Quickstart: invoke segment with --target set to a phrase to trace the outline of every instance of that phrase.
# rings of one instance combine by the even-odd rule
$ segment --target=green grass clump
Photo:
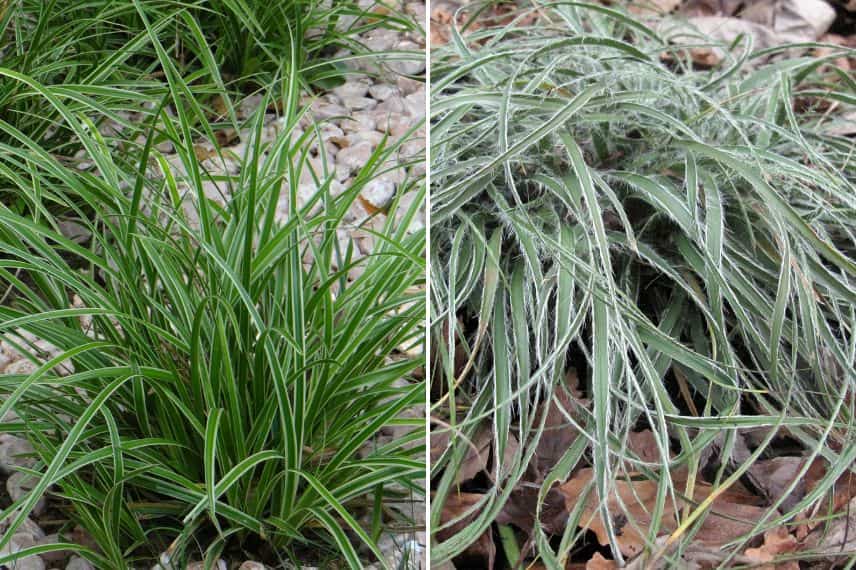
[[[0,69],[0,74],[45,111],[61,118],[93,166],[71,165],[4,121],[2,151],[3,189],[34,205],[32,216],[0,203],[0,281],[5,305],[0,308],[0,335],[33,361],[35,372],[0,376],[0,432],[26,436],[36,449],[35,490],[0,512],[2,549],[44,494],[96,541],[97,551],[80,545],[39,546],[38,550],[75,550],[101,568],[126,568],[133,564],[149,564],[165,550],[176,568],[204,556],[208,561],[241,547],[288,559],[310,551],[321,559],[340,559],[353,569],[382,556],[376,544],[383,532],[413,524],[401,512],[422,493],[424,421],[402,413],[423,401],[424,388],[414,372],[424,360],[399,349],[418,347],[423,339],[424,233],[406,231],[421,204],[420,181],[406,180],[399,193],[414,192],[417,197],[406,210],[393,203],[385,224],[372,225],[376,245],[370,256],[358,257],[351,241],[339,238],[351,205],[407,140],[380,146],[343,193],[332,192],[333,171],[309,171],[310,130],[299,136],[301,80],[299,66],[291,66],[249,120],[239,174],[210,174],[199,164],[194,147],[199,139],[215,140],[206,112],[192,86],[156,36],[156,25],[146,28],[167,81],[162,96],[140,126],[145,142],[118,147],[116,138],[98,134],[91,115],[79,112],[67,86],[44,86],[25,73]],[[281,100],[280,131],[272,141],[263,142],[267,102]],[[22,330],[54,344],[60,355],[45,362]],[[71,217],[91,235],[80,244],[63,236],[61,223]],[[299,208],[298,186],[308,173],[319,191]],[[168,157],[154,146],[161,139],[171,142],[176,154]],[[289,204],[284,221],[276,214],[284,190]],[[211,187],[228,198],[221,204],[209,199]]]
[[[175,70],[191,88],[212,119],[219,118],[236,122],[235,112],[224,92],[232,96],[281,91],[281,69],[292,69],[305,92],[327,88],[343,83],[348,72],[345,62],[366,57],[373,61],[422,58],[424,54],[403,52],[370,53],[360,42],[361,33],[382,28],[408,32],[419,28],[409,17],[378,4],[363,9],[353,0],[324,3],[308,0],[269,1],[257,0],[228,0],[181,2],[173,0],[139,0],[132,2],[57,0],[12,0],[0,4],[0,67],[24,75],[39,85],[53,86],[71,114],[85,114],[99,124],[108,121],[122,130],[126,140],[133,140],[141,134],[139,121],[133,120],[167,92],[167,70],[154,44],[155,39]],[[34,97],[33,86],[4,74],[0,75],[0,121],[14,127],[51,152],[73,160],[82,147],[71,126],[54,107],[45,107],[40,97]],[[2,197],[22,212],[34,207],[8,192]],[[10,143],[15,139],[3,129],[0,141]]]
[[[835,113],[856,105],[856,82],[831,64],[843,48],[823,57],[781,57],[787,47],[755,53],[743,38],[714,70],[695,69],[689,56],[640,22],[617,10],[578,2],[557,2],[541,8],[538,25],[490,27],[456,35],[432,55],[432,287],[434,416],[452,425],[452,443],[432,469],[437,485],[431,528],[440,529],[440,512],[478,428],[487,422],[494,434],[492,483],[462,529],[432,549],[432,561],[440,562],[461,553],[488,529],[526,473],[539,442],[550,437],[539,409],[554,398],[569,368],[576,369],[590,406],[580,402],[563,415],[580,423],[578,439],[540,480],[540,500],[577,467],[593,466],[595,496],[605,497],[620,477],[643,476],[658,482],[657,512],[685,492],[670,476],[685,467],[694,474],[715,445],[725,447],[713,486],[728,486],[741,479],[756,460],[778,454],[776,437],[786,436],[809,461],[823,460],[827,473],[809,493],[787,508],[777,496],[750,533],[725,549],[723,568],[753,538],[815,506],[821,519],[837,479],[853,469],[856,330],[856,155],[852,139],[824,134]],[[560,568],[585,537],[571,517],[560,540],[552,543],[540,523],[533,530],[534,555],[549,568]],[[708,513],[701,508],[677,509],[686,528],[673,552],[654,545],[661,521],[643,527],[649,552],[679,557]],[[648,464],[627,449],[627,433],[643,428],[654,431],[659,460]],[[738,438],[748,428],[766,428],[765,437],[744,464],[727,461]],[[614,531],[609,546],[616,560],[622,557]],[[600,520],[613,521],[603,501]]]
[[[411,18],[379,2],[362,7],[356,1],[322,2],[311,0],[290,0],[275,2],[256,0],[225,0],[182,2],[174,0],[138,0],[131,2],[48,0],[12,0],[0,6],[0,24],[4,45],[0,58],[3,66],[28,74],[43,83],[66,84],[78,87],[111,80],[138,80],[145,76],[158,77],[164,73],[150,38],[152,31],[179,68],[192,79],[203,77],[222,78],[229,84],[242,89],[270,85],[284,64],[298,67],[300,81],[307,86],[340,81],[345,73],[344,60],[362,57],[418,57],[418,53],[371,54],[360,43],[360,35],[382,27],[403,32],[418,30],[418,25]],[[16,85],[6,82],[2,100],[7,103]],[[336,52],[344,48],[350,51],[346,56]]]

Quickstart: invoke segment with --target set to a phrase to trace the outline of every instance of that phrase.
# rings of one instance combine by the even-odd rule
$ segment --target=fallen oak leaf
[[[596,552],[589,561],[586,561],[585,570],[614,570],[618,568],[618,566],[614,560],[606,559],[600,552]]]
[[[823,58],[828,57],[840,52],[841,56],[829,62],[830,67],[838,67],[841,71],[848,72],[856,70],[856,55],[853,54],[852,49],[856,47],[856,35],[847,37],[831,33],[827,33],[817,41],[821,44],[836,44],[845,49],[836,50],[836,49],[825,45],[821,45],[813,50],[812,55],[817,58]],[[832,76],[833,81],[838,80],[837,76]],[[849,54],[843,50],[847,49],[851,50]]]
[[[218,130],[214,134],[217,142],[220,147],[230,146],[240,142],[240,135],[236,129],[229,127],[224,129]]]
[[[224,98],[220,93],[213,98],[211,106],[213,111],[216,118],[220,118],[225,117],[228,113],[228,106]]]
[[[698,16],[733,15],[740,7],[742,3],[738,0],[687,0],[681,8],[681,12],[685,15],[690,16]]]
[[[532,537],[535,521],[535,517],[538,507],[540,486],[530,483],[521,483],[513,490],[509,498],[498,515],[496,520],[498,524],[509,524],[515,526]],[[541,519],[540,523],[545,532],[550,535],[557,535],[561,534],[567,523],[568,512],[564,494],[555,486],[549,490],[541,505]]]
[[[636,557],[625,566],[623,570],[673,570],[677,568],[684,570],[710,570],[721,567],[722,563],[726,558],[730,558],[732,565],[748,565],[752,563],[750,559],[740,554],[732,556],[726,551],[717,546],[707,546],[695,540],[681,547],[679,554],[668,559],[664,557],[655,558],[650,555],[644,555]],[[657,552],[663,549],[671,551],[676,545],[667,546],[668,536],[662,536],[656,539],[653,551]]]
[[[455,484],[457,485],[474,478],[481,472],[487,470],[488,466],[488,462],[493,441],[492,433],[490,427],[481,427],[476,433],[467,449],[467,453],[462,462],[455,476]]]
[[[798,541],[783,525],[769,530],[765,532],[763,544],[757,548],[747,548],[744,554],[753,564],[761,564],[757,570],[799,570],[800,566],[795,560],[791,560],[772,564],[779,555],[796,551],[798,547]]]
[[[441,527],[456,520],[454,523],[437,531],[437,538],[439,542],[445,541],[460,532],[475,519],[478,513],[473,509],[485,496],[479,493],[450,493],[446,498],[441,511]],[[493,570],[496,556],[496,548],[490,526],[465,551],[466,555],[487,559],[487,570]]]
[[[628,7],[629,12],[642,16],[654,16],[667,14],[673,11],[681,5],[682,0],[633,0]]]
[[[495,471],[497,467],[496,462],[499,461],[499,466],[500,479],[511,473],[514,465],[515,457],[518,453],[520,447],[517,437],[513,434],[509,432],[505,448],[500,459],[498,450],[494,449],[493,454],[493,461],[492,470]]]
[[[747,473],[750,477],[753,484],[771,501],[782,497],[787,489],[796,482],[793,490],[783,501],[779,507],[787,512],[805,496],[806,488],[806,477],[797,478],[806,461],[803,457],[784,456],[766,460],[757,461],[749,468]]]
[[[569,369],[566,374],[564,383],[557,386],[550,400],[542,404],[539,414],[537,421],[543,420],[544,427],[537,444],[535,452],[530,463],[530,467],[534,474],[537,482],[542,481],[544,477],[558,462],[579,436],[579,432],[571,420],[578,420],[579,407],[588,407],[588,400],[583,399],[578,387],[578,378],[575,370]]]
[[[720,64],[723,59],[721,55],[717,53],[714,49],[705,47],[694,47],[687,50],[682,48],[676,51],[683,57],[689,56],[695,66],[701,69],[710,69],[715,67]],[[677,58],[672,51],[666,51],[660,54],[660,60],[666,63],[671,63],[675,62]]]
[[[448,430],[438,430],[436,429],[431,431],[430,436],[430,464],[433,466],[438,462],[448,446],[450,442],[450,436]]]
[[[652,516],[658,493],[658,483],[649,479],[633,479],[629,477],[616,480],[606,501],[620,550],[625,556],[634,557],[643,552],[647,543],[647,535],[654,522]],[[732,489],[719,491],[707,482],[697,479],[694,486],[693,503],[700,503],[718,492],[712,502],[711,512],[705,517],[696,539],[705,545],[720,546],[752,530],[754,523],[766,513],[766,509],[754,505],[758,498],[753,495]],[[601,518],[598,499],[593,491],[587,494],[579,524],[595,533],[600,545],[609,545],[609,538],[606,525]],[[565,496],[566,507],[569,511],[576,507],[586,489],[592,488],[593,470],[585,467],[558,489]],[[678,529],[678,512],[688,502],[678,497],[677,501],[666,500],[659,523],[660,534],[671,533]],[[676,473],[672,481],[676,488],[685,480],[685,474]]]
[[[627,449],[632,452],[642,461],[646,463],[659,463],[661,459],[658,442],[654,434],[649,428],[638,432],[629,432],[627,440]]]
[[[210,158],[217,156],[217,152],[214,148],[209,148],[202,144],[194,144],[193,147],[195,156],[197,160],[201,162]]]
[[[831,521],[826,525],[819,526],[809,535],[803,543],[803,549],[832,559],[842,556],[851,554],[856,548],[856,497],[849,502],[844,511],[843,516]]]
[[[456,379],[462,374],[468,360],[467,351],[464,347],[465,343],[457,338],[460,333],[465,328],[462,321],[459,317],[453,326],[449,326],[448,321],[444,321],[441,330],[441,341],[431,343],[432,361],[437,362],[441,357],[441,352],[437,347],[442,341],[442,346],[448,346],[451,340],[455,339],[454,345],[453,374]],[[448,387],[446,379],[443,373],[443,366],[431,366],[432,379],[430,384],[432,401],[437,400],[444,401],[448,396]]]
[[[852,504],[852,499],[856,498],[856,477],[849,468],[837,479],[833,487],[833,500],[832,509],[834,513],[843,510],[848,503]],[[807,492],[811,492],[826,474],[826,464],[822,459],[818,458],[809,470],[814,469],[812,474],[815,478],[807,483]]]
[[[707,545],[720,546],[738,538],[753,530],[755,523],[767,513],[769,509],[748,503],[757,497],[736,492],[727,492],[714,500],[711,510],[703,522],[697,536],[699,541]],[[713,490],[712,486],[704,482],[702,489],[707,493],[702,495],[696,495],[696,501],[700,501],[707,497]]]
[[[459,434],[455,441],[467,445],[467,453],[456,470],[454,482],[457,486],[472,479],[481,472],[488,470],[493,444],[492,430],[488,427],[483,426],[477,430],[475,437],[471,440]],[[437,463],[453,441],[448,431],[453,428],[448,424],[436,418],[432,418],[433,422],[439,424],[444,427],[432,429],[430,440],[430,459],[432,467]],[[517,446],[516,438],[510,434],[508,444]]]
[[[831,488],[832,500],[829,510],[834,513],[842,512],[852,500],[856,500],[856,475],[848,470],[842,473]],[[827,464],[823,459],[818,457],[812,462],[803,478],[805,482],[805,493],[811,493],[827,474]],[[803,513],[807,521],[798,527],[796,534],[798,539],[804,539],[821,524],[822,520],[815,520],[807,513]]]

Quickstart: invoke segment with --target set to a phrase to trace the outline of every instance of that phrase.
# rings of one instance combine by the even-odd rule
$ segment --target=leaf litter
[[[724,491],[698,476],[692,484],[692,498],[687,470],[682,468],[661,476],[670,478],[677,495],[666,500],[657,520],[653,518],[657,503],[659,479],[648,479],[637,473],[627,473],[617,479],[605,500],[622,553],[629,559],[638,561],[629,567],[642,568],[640,557],[649,543],[649,530],[657,527],[657,543],[677,532],[686,509],[695,509],[704,501],[713,497],[709,513],[695,532],[695,540],[681,555],[687,568],[717,568],[725,556],[721,548],[749,533],[770,511],[769,504],[789,487],[806,461],[799,457],[779,457],[753,463],[754,480],[763,484],[764,495],[756,494],[739,482]],[[520,480],[495,520],[496,525],[510,525],[518,531],[525,543],[531,547],[536,524],[549,535],[561,536],[572,512],[580,511],[578,530],[592,532],[599,546],[609,546],[608,528],[599,511],[600,500],[594,488],[593,469],[585,467],[575,471],[566,482],[552,486],[543,499],[539,495],[539,483],[534,480]],[[828,509],[830,513],[845,513],[828,527],[821,524],[822,514],[805,512],[803,521],[797,526],[777,526],[764,532],[762,541],[757,541],[733,560],[767,570],[799,570],[799,564],[786,556],[808,551],[814,555],[838,557],[843,553],[856,550],[856,479],[845,473],[836,487]],[[476,516],[471,509],[485,498],[481,493],[456,492],[450,494],[443,508],[442,525],[456,521],[437,535],[438,541],[446,540]],[[466,550],[466,560],[481,560],[485,568],[494,568],[497,550],[491,530],[487,530]],[[822,462],[817,460],[791,494],[791,504],[799,501],[824,474]],[[650,430],[630,433],[630,449],[637,448],[640,459],[654,461],[658,458],[650,451],[653,440]],[[585,565],[586,570],[619,568],[615,562],[596,551]],[[465,485],[485,466],[472,455],[473,465],[467,466],[458,482]],[[540,502],[541,519],[536,523],[535,514]],[[792,505],[785,501],[782,508],[789,509]],[[535,478],[538,472],[532,469],[531,474]]]

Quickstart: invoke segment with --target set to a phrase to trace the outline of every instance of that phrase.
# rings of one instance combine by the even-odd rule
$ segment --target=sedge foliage
[[[182,2],[174,0],[143,0],[131,2],[48,0],[12,0],[0,6],[0,27],[4,41],[1,55],[5,67],[15,68],[45,83],[65,83],[77,86],[90,85],[98,81],[134,80],[146,75],[156,79],[163,73],[149,36],[153,32],[176,64],[185,74],[226,78],[226,82],[241,88],[267,85],[278,73],[283,64],[297,64],[304,85],[324,85],[341,80],[346,70],[341,64],[344,60],[373,55],[361,43],[361,34],[380,28],[407,31],[417,30],[419,25],[406,15],[380,2],[363,4],[354,1],[322,2],[311,0],[289,0],[278,2],[254,0],[226,0]],[[5,103],[16,90],[15,84],[6,82],[2,95]],[[382,53],[390,59],[413,57],[411,53]]]
[[[422,359],[404,356],[399,348],[419,346],[423,337],[424,233],[406,231],[421,205],[420,180],[408,179],[398,189],[417,195],[410,206],[392,205],[385,224],[375,225],[373,254],[358,259],[352,243],[341,238],[349,208],[367,183],[384,171],[408,137],[382,144],[341,195],[332,193],[333,169],[312,170],[308,160],[313,128],[296,130],[307,121],[299,101],[305,85],[304,64],[280,60],[256,113],[241,125],[244,151],[237,174],[210,174],[198,161],[195,145],[201,139],[216,141],[206,97],[215,93],[232,109],[230,93],[213,74],[228,63],[230,48],[214,43],[199,57],[211,66],[190,74],[159,32],[175,21],[149,12],[156,7],[177,11],[177,3],[129,2],[142,26],[139,44],[163,76],[148,92],[134,84],[57,85],[46,58],[39,68],[0,69],[9,99],[68,131],[68,139],[84,151],[87,164],[73,162],[41,139],[44,128],[17,128],[9,114],[0,122],[2,191],[28,205],[0,204],[0,274],[4,303],[0,310],[0,335],[35,363],[34,373],[0,375],[0,432],[26,436],[35,447],[34,490],[0,512],[2,550],[45,493],[94,539],[98,549],[66,544],[43,546],[0,557],[0,563],[50,549],[76,551],[102,569],[149,563],[164,551],[176,568],[203,556],[210,564],[226,549],[253,544],[283,558],[306,551],[359,568],[368,560],[384,559],[376,544],[383,532],[412,524],[402,513],[419,493],[424,471],[421,420],[403,413],[423,400],[424,388],[413,376]],[[96,128],[122,107],[141,113],[132,126],[141,139]],[[298,208],[297,188],[309,174],[319,190],[310,202]],[[263,136],[269,108],[279,108],[280,130],[271,141]],[[30,334],[53,344],[61,354],[45,363]],[[65,238],[62,225],[70,220],[87,229],[84,241]],[[123,3],[86,4],[87,9],[123,11]],[[284,220],[277,215],[284,192],[289,206]]]
[[[341,247],[337,231],[352,201],[395,146],[378,153],[344,194],[335,198],[328,192],[333,173],[317,173],[320,191],[303,212],[294,208],[283,225],[273,218],[283,181],[296,190],[306,156],[287,131],[271,143],[251,142],[241,175],[217,184],[232,184],[233,200],[216,211],[202,194],[207,175],[189,166],[195,163],[192,143],[178,148],[182,138],[177,129],[174,141],[190,174],[178,184],[171,164],[149,147],[139,157],[142,174],[120,167],[105,148],[91,141],[99,174],[67,169],[43,151],[6,146],[6,160],[22,163],[39,186],[38,202],[77,212],[94,236],[85,247],[65,238],[47,207],[38,221],[0,206],[0,274],[15,303],[1,309],[3,334],[36,361],[39,353],[15,332],[24,329],[58,347],[75,372],[61,377],[54,360],[28,375],[4,375],[0,381],[0,416],[12,411],[19,419],[2,424],[3,431],[24,433],[36,446],[38,487],[0,514],[10,525],[3,543],[47,490],[67,499],[71,516],[93,535],[102,552],[81,551],[102,567],[123,568],[130,560],[153,556],[170,544],[176,562],[194,552],[195,541],[210,534],[209,554],[214,557],[227,542],[249,536],[262,537],[276,547],[315,540],[315,549],[332,540],[355,568],[360,566],[348,531],[374,549],[375,539],[354,520],[351,504],[378,505],[411,499],[424,468],[418,458],[421,431],[375,446],[371,443],[382,428],[422,424],[418,419],[400,420],[401,412],[423,400],[419,382],[398,383],[420,365],[419,359],[389,360],[398,346],[419,343],[423,314],[418,287],[424,271],[422,236],[403,231],[419,202],[406,213],[402,227],[388,223],[372,256],[354,260],[353,246]],[[163,176],[144,178],[148,161],[155,160]],[[199,212],[197,220],[186,215],[187,195]],[[351,281],[347,272],[357,265],[364,271]]]
[[[0,66],[25,75],[41,85],[54,85],[71,113],[84,113],[99,122],[109,120],[123,128],[126,139],[139,137],[139,123],[128,119],[166,92],[166,70],[154,40],[203,105],[210,106],[212,115],[223,115],[235,122],[235,111],[220,94],[279,91],[282,68],[297,69],[294,75],[305,90],[325,89],[341,84],[348,72],[345,63],[356,58],[421,59],[425,55],[403,51],[371,52],[361,42],[361,33],[381,28],[403,31],[419,30],[418,25],[406,15],[381,4],[360,5],[351,0],[325,3],[308,0],[269,1],[249,0],[227,0],[182,2],[174,0],[142,0],[135,2],[56,0],[12,0],[0,4]],[[30,84],[0,75],[0,117],[48,150],[71,159],[83,148],[74,132],[55,107],[47,107],[33,94]],[[22,211],[32,206],[21,197],[7,194],[4,198]],[[7,143],[14,139],[3,131],[0,139]]]
[[[538,25],[507,25],[453,33],[451,41],[432,54],[432,261],[433,393],[442,395],[431,413],[449,424],[452,443],[432,469],[437,482],[431,528],[440,529],[440,512],[477,428],[487,421],[494,437],[492,485],[480,503],[445,526],[467,519],[466,526],[431,551],[437,563],[462,552],[487,530],[524,474],[540,439],[549,437],[538,410],[553,398],[568,368],[575,367],[591,405],[564,411],[579,426],[579,439],[544,477],[540,497],[577,467],[593,466],[595,496],[606,497],[617,478],[641,472],[659,484],[654,514],[688,490],[671,481],[670,473],[683,467],[696,474],[701,458],[714,443],[725,448],[713,484],[724,488],[738,480],[779,434],[794,438],[809,459],[820,458],[828,465],[824,479],[797,504],[777,511],[783,499],[775,496],[768,515],[728,551],[738,553],[750,539],[814,506],[821,519],[836,480],[854,466],[854,358],[856,354],[856,153],[851,139],[824,134],[831,121],[830,103],[840,110],[856,104],[854,79],[829,64],[843,49],[833,49],[828,57],[780,57],[786,48],[756,53],[745,37],[714,70],[696,70],[686,54],[622,11],[579,2],[557,2],[540,8]],[[561,540],[553,543],[537,522],[533,537],[536,554],[548,568],[559,568],[583,538],[572,513]],[[681,510],[670,556],[679,556],[708,512],[700,505]],[[733,466],[727,459],[741,430],[762,427],[770,431],[747,463]],[[642,426],[654,430],[659,463],[645,463],[626,449],[626,435]],[[653,552],[660,522],[655,514],[651,526],[641,526]],[[615,558],[621,558],[614,531],[609,541]],[[511,447],[509,433],[521,443]]]

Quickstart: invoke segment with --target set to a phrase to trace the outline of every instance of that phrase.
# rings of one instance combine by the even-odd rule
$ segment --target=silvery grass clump
[[[729,552],[740,552],[747,541],[815,506],[822,507],[837,478],[851,469],[856,455],[853,409],[856,302],[856,155],[853,140],[824,134],[836,112],[856,104],[856,82],[830,63],[844,51],[836,47],[828,57],[773,58],[780,51],[753,52],[744,40],[714,70],[695,69],[688,55],[619,10],[575,2],[558,2],[542,8],[538,25],[508,25],[457,33],[432,55],[432,220],[431,239],[434,415],[451,425],[452,443],[432,469],[438,487],[433,503],[433,530],[439,530],[440,512],[476,430],[485,420],[494,428],[494,462],[490,488],[471,512],[467,527],[431,550],[437,563],[459,554],[489,527],[524,474],[544,432],[540,408],[549,401],[569,368],[575,368],[591,406],[566,410],[566,418],[579,422],[579,438],[543,478],[540,497],[578,466],[593,465],[598,496],[605,497],[620,472],[643,472],[661,482],[658,506],[683,491],[668,476],[683,466],[694,474],[714,444],[724,448],[713,484],[727,486],[738,480],[779,436],[793,437],[809,460],[823,458],[828,470],[818,486],[795,505],[777,510],[783,499],[776,497],[768,515]],[[557,569],[584,536],[569,522],[560,543],[551,543],[538,523],[533,537],[542,562]],[[644,464],[625,447],[627,433],[641,426],[654,430],[660,465]],[[727,460],[738,436],[753,427],[766,434],[747,462],[736,466]],[[677,552],[689,543],[706,511],[700,507],[688,513]],[[659,522],[649,529],[652,549]],[[613,534],[612,552],[621,557]]]
[[[130,140],[122,153],[95,129],[92,113],[76,113],[64,87],[43,86],[22,72],[0,71],[43,107],[60,116],[86,151],[91,169],[69,165],[5,122],[0,127],[13,144],[2,143],[3,186],[36,206],[31,217],[0,204],[0,279],[7,305],[0,307],[0,334],[34,361],[34,372],[0,377],[0,431],[28,438],[35,449],[35,489],[0,512],[2,549],[45,495],[95,540],[97,550],[78,544],[38,546],[0,560],[57,550],[75,551],[103,569],[150,563],[162,552],[176,568],[203,556],[210,562],[237,545],[284,558],[309,550],[322,559],[341,559],[354,569],[383,556],[376,544],[384,532],[410,524],[394,505],[418,499],[424,474],[422,420],[402,413],[423,401],[424,388],[414,375],[423,358],[399,352],[423,342],[424,232],[407,233],[424,191],[414,179],[400,189],[418,196],[396,221],[397,198],[384,225],[374,225],[374,252],[360,259],[337,232],[357,195],[407,139],[381,145],[342,194],[331,193],[332,172],[314,173],[319,192],[299,210],[296,192],[308,159],[308,139],[291,136],[302,116],[298,69],[292,66],[249,121],[252,133],[238,174],[210,177],[196,159],[194,141],[214,138],[206,111],[153,32],[150,36],[170,86],[143,122],[147,137],[139,147]],[[266,108],[274,96],[282,103],[281,131],[272,142],[262,142]],[[64,237],[56,212],[72,213],[92,236],[81,244]],[[43,362],[27,340],[29,333],[56,346],[56,357]],[[204,196],[207,182],[230,187],[231,200],[220,206]],[[177,169],[155,146],[162,139],[171,142],[183,168]],[[275,221],[282,189],[289,191],[289,213],[282,223]],[[192,224],[183,205],[188,195],[197,209]]]

